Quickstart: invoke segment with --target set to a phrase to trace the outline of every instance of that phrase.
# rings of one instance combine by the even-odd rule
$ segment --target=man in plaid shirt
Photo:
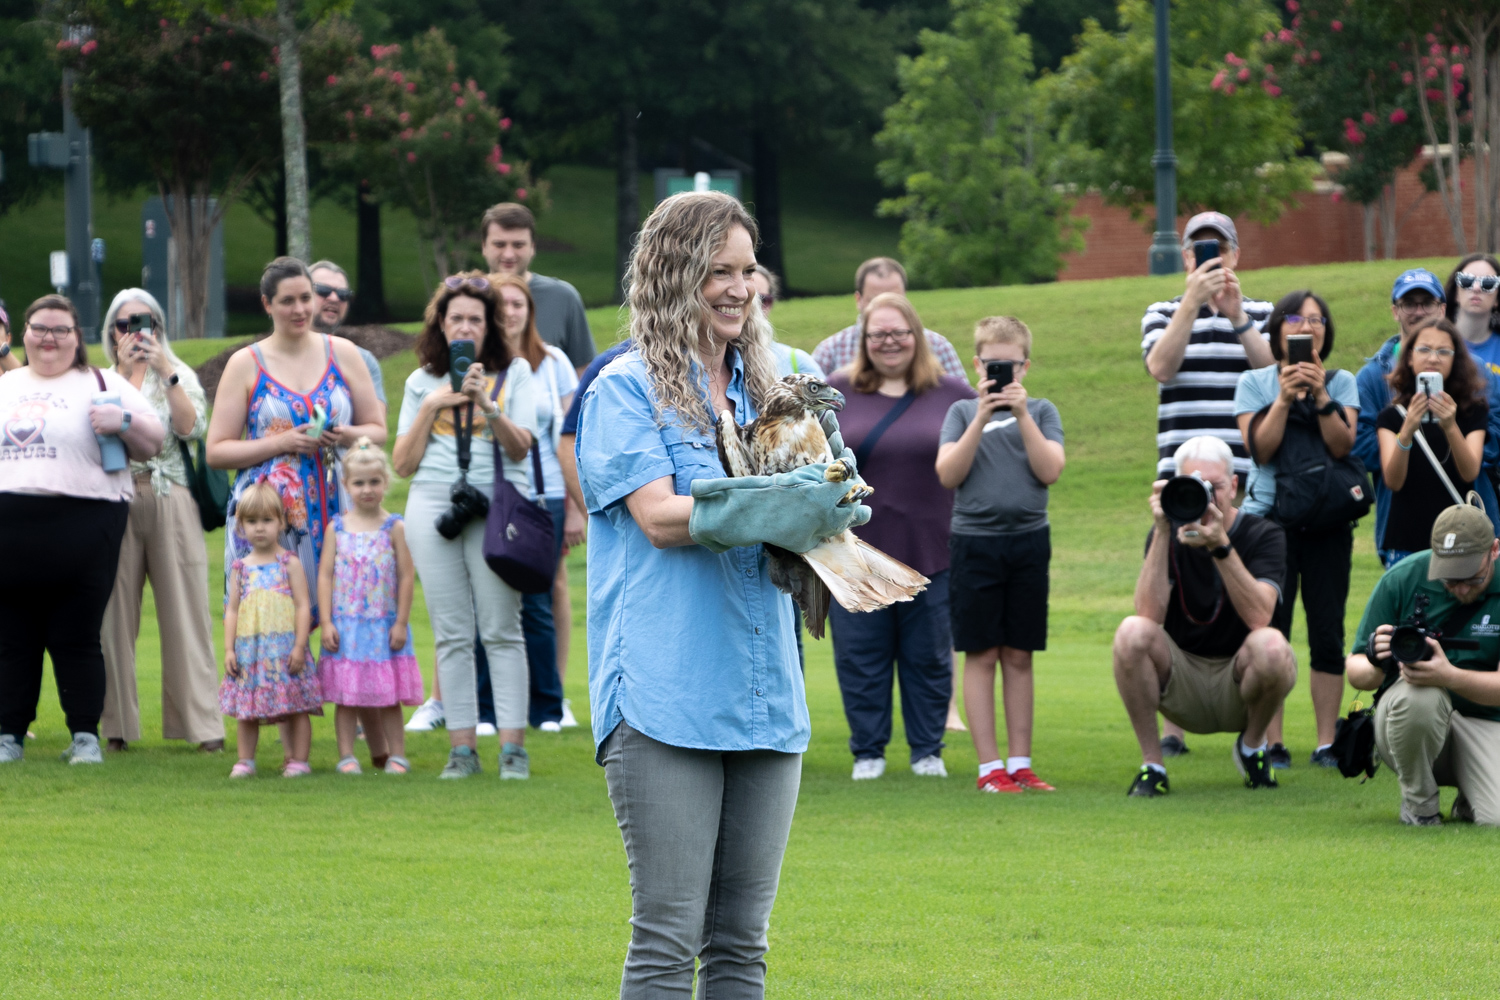
[[[855,280],[855,299],[857,312],[861,312],[866,304],[879,294],[890,292],[904,295],[906,291],[906,273],[899,261],[886,257],[877,257],[866,261],[857,269]],[[821,342],[813,351],[813,358],[824,372],[831,373],[850,364],[859,352],[861,336],[860,326],[857,322]],[[931,330],[923,330],[930,348],[945,374],[967,380],[968,373],[951,344],[940,334]]]

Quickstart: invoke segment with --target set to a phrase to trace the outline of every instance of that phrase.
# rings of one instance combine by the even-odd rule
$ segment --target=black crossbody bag
[[[1360,459],[1351,452],[1338,460],[1330,455],[1323,440],[1317,411],[1311,399],[1293,401],[1289,411],[1281,444],[1276,454],[1276,494],[1270,518],[1286,529],[1319,531],[1345,526],[1367,515],[1373,503],[1367,472]],[[1268,411],[1269,406],[1257,414],[1247,446],[1255,460],[1253,441],[1255,424]],[[1340,406],[1337,411],[1347,427],[1347,412]]]

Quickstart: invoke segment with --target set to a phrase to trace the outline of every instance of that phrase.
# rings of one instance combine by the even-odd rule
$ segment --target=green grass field
[[[1031,390],[1058,403],[1067,430],[1070,465],[1053,493],[1052,645],[1038,657],[1036,769],[1060,788],[1054,796],[984,797],[973,791],[975,756],[965,734],[950,734],[947,781],[912,777],[898,721],[886,778],[854,786],[829,644],[810,643],[806,678],[814,729],[771,933],[769,994],[779,997],[1476,997],[1500,986],[1493,913],[1495,832],[1468,826],[1416,831],[1396,824],[1396,784],[1385,770],[1364,786],[1306,765],[1314,735],[1305,681],[1288,700],[1287,735],[1297,763],[1274,792],[1245,792],[1229,763],[1231,735],[1190,738],[1193,754],[1172,764],[1173,795],[1153,803],[1123,796],[1139,757],[1111,678],[1108,640],[1129,602],[1148,519],[1144,499],[1154,464],[1153,386],[1140,365],[1138,319],[1147,301],[1173,293],[1175,279],[1128,280],[914,294],[922,319],[964,347],[974,319],[993,313],[1021,315],[1037,334]],[[263,740],[261,779],[229,784],[230,755],[208,757],[150,738],[97,769],[69,769],[54,760],[68,740],[49,680],[26,763],[0,773],[0,882],[10,891],[0,929],[0,993],[21,997],[410,996],[605,997],[615,995],[629,931],[629,887],[623,852],[587,730],[531,735],[533,781],[500,785],[489,739],[483,778],[439,786],[446,736],[426,733],[408,744],[417,772],[407,778],[335,776],[331,719],[315,723],[314,777],[293,783],[273,777],[279,747]],[[1309,283],[1329,299],[1339,327],[1332,365],[1353,369],[1392,326],[1385,303],[1396,263],[1248,272],[1247,291],[1268,299]],[[806,347],[849,321],[849,298],[783,302],[773,316],[785,340]],[[568,694],[586,715],[583,560],[570,558],[576,610]],[[143,724],[159,732],[157,648],[149,604],[140,646]],[[1350,628],[1378,574],[1368,518],[1357,536]],[[432,642],[420,596],[414,616],[420,661],[431,672]],[[600,344],[614,339],[614,310],[590,313]],[[408,354],[385,362],[391,396],[413,361]],[[221,537],[209,541],[219,587]]]

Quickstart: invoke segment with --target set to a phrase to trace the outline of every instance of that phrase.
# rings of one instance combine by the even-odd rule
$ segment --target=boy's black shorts
[[[977,652],[1001,646],[1032,652],[1046,649],[1050,551],[1050,528],[1045,526],[1024,534],[993,536],[953,534],[950,539],[951,570],[950,579],[951,624],[955,649],[962,652]]]

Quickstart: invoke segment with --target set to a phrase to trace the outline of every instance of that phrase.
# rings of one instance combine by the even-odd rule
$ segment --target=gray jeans
[[[606,739],[603,758],[609,792],[622,834],[631,876],[633,933],[621,983],[621,1000],[691,997],[696,955],[699,1000],[734,1000],[764,997],[768,925],[800,783],[801,755],[769,751],[720,752],[679,748],[660,743],[622,722]]]

